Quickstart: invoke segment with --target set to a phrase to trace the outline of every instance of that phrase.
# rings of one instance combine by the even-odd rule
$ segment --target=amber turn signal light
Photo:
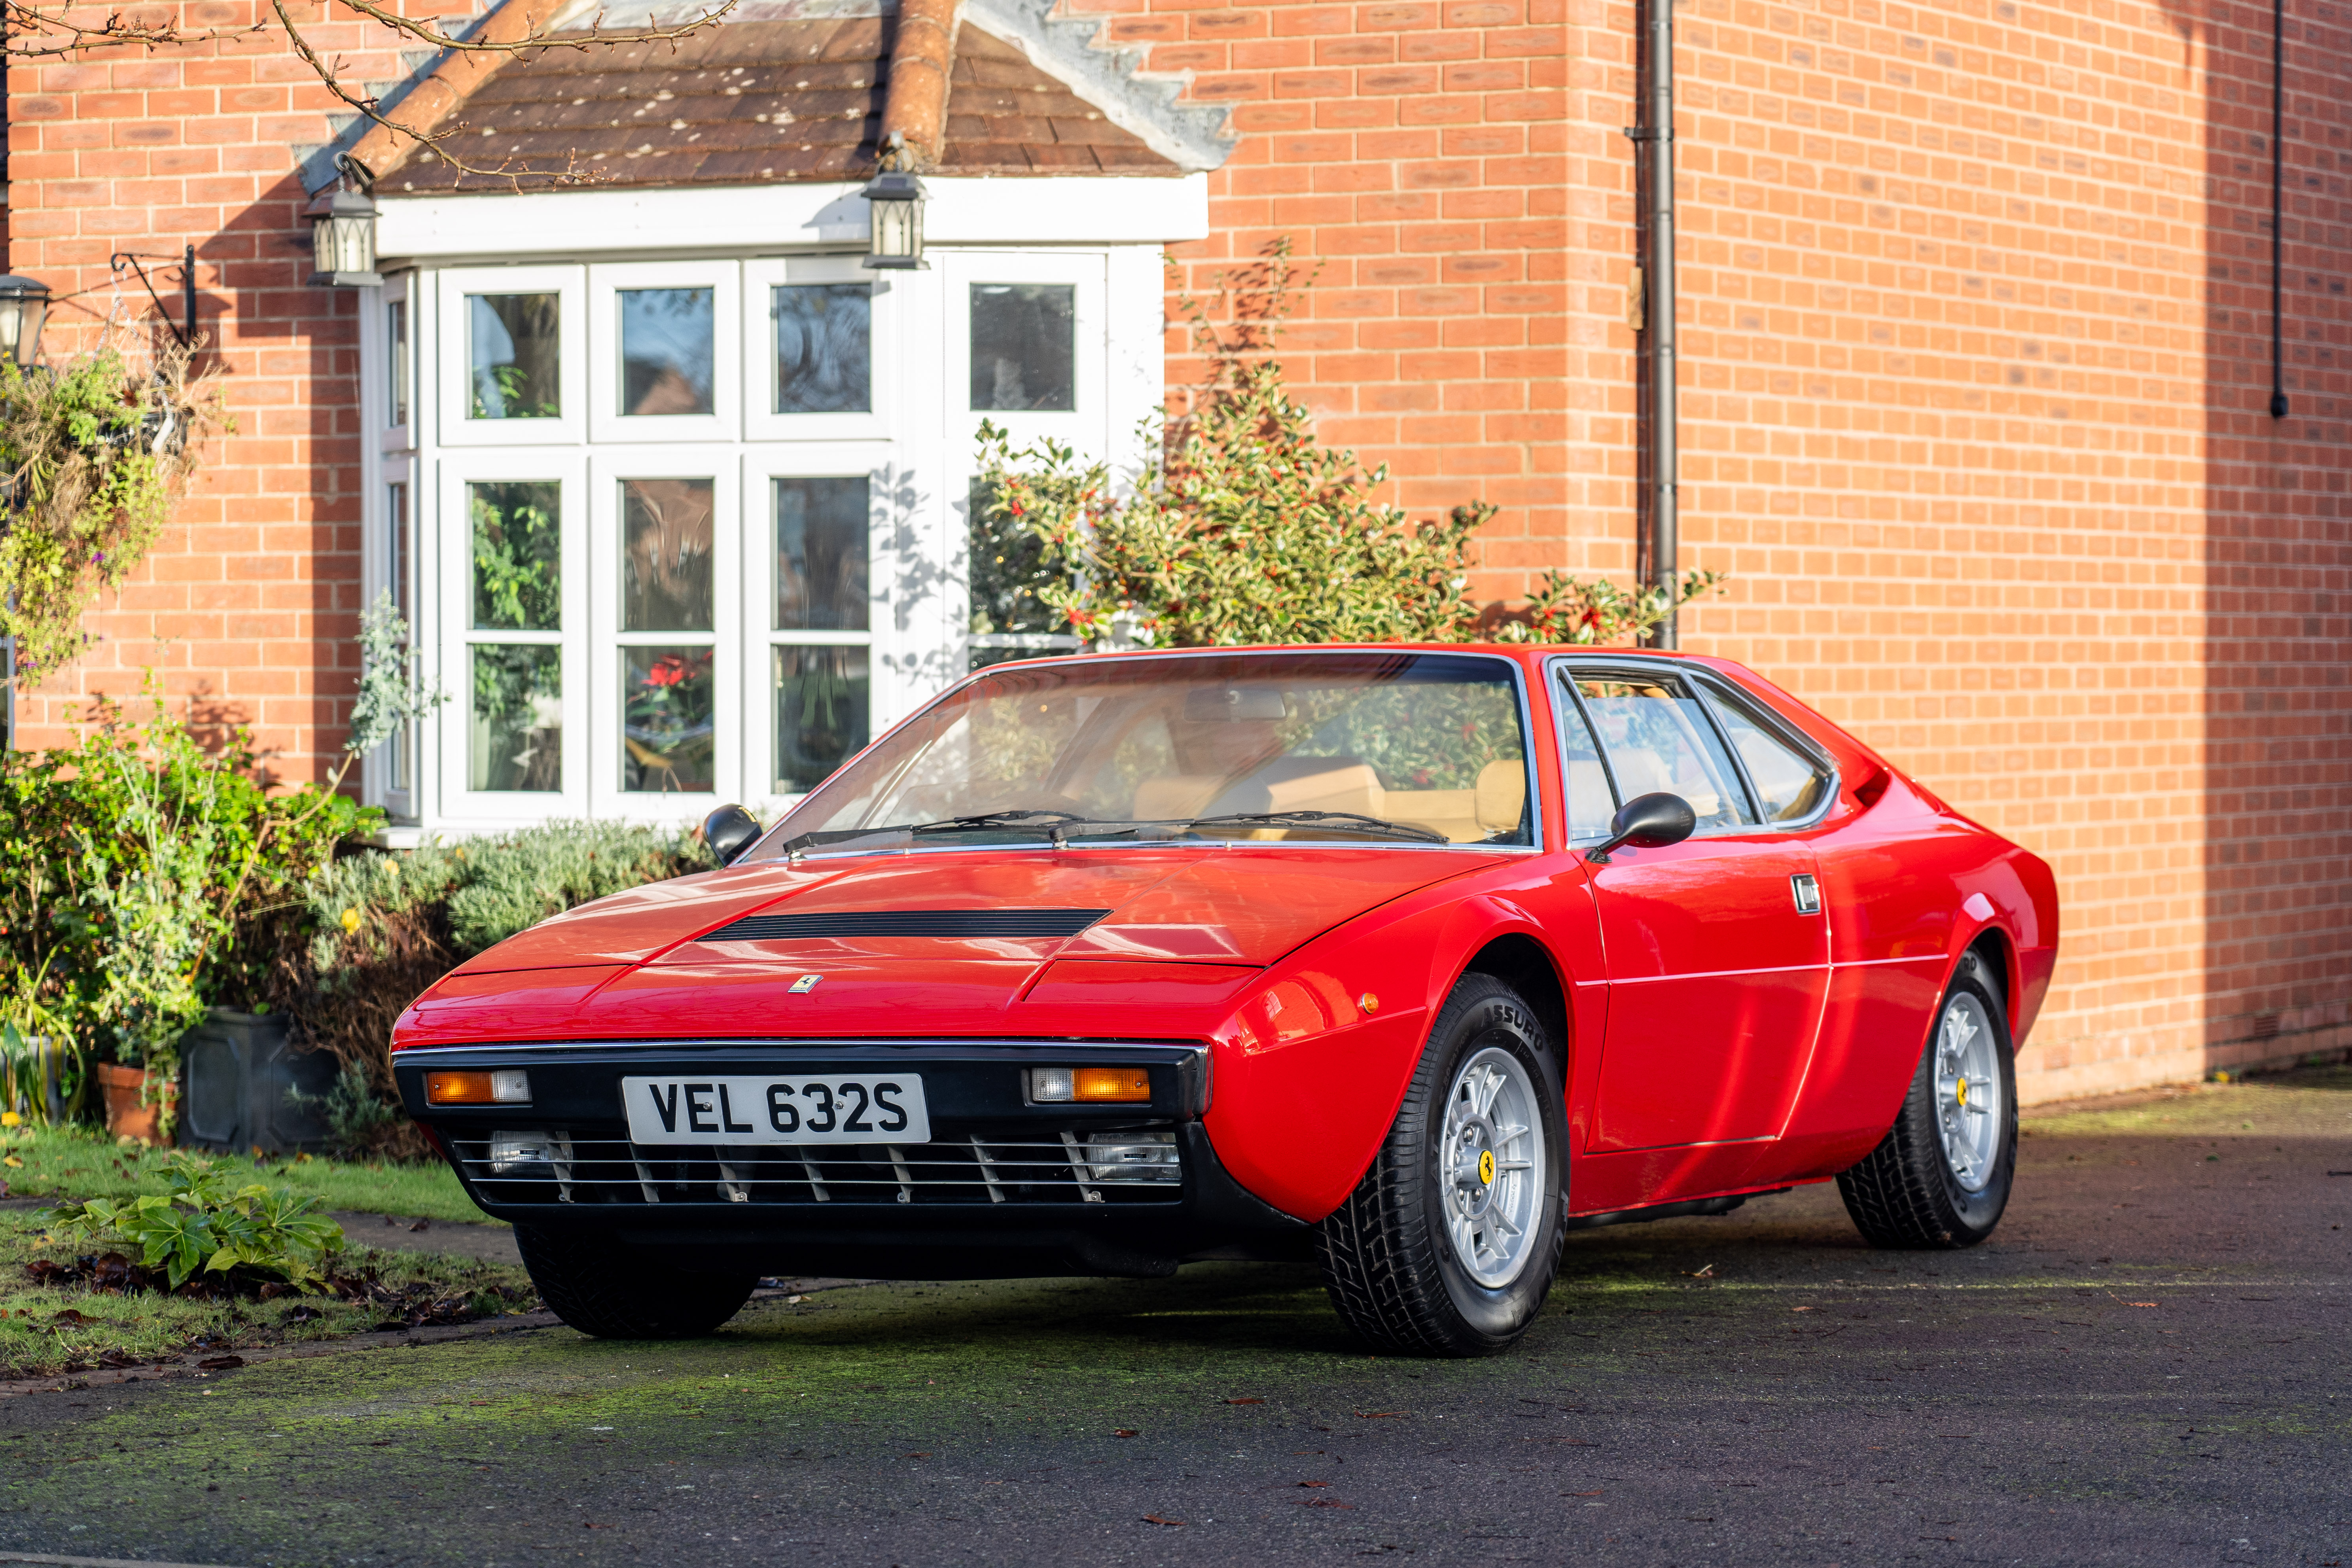
[[[1029,1069],[1030,1100],[1034,1103],[1105,1102],[1149,1102],[1151,1097],[1148,1070],[1140,1068],[1040,1068]]]
[[[476,1105],[529,1103],[530,1097],[527,1072],[518,1069],[487,1071],[472,1070],[436,1071],[426,1074],[426,1099],[429,1105]]]

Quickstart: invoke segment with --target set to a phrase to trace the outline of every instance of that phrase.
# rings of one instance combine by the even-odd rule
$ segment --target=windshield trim
[[[1482,659],[1500,664],[1508,671],[1520,723],[1527,795],[1530,808],[1531,836],[1528,844],[1422,844],[1387,840],[1329,840],[1331,844],[1350,847],[1501,850],[1541,854],[1548,847],[1537,757],[1538,733],[1531,706],[1529,670],[1522,658],[1489,648],[1472,647],[1349,643],[1345,644],[1265,647],[1223,647],[1069,655],[1045,659],[1011,661],[1025,667],[1074,666],[1083,668],[1105,662],[1128,663],[1205,658],[1269,658],[1303,655],[1377,653]],[[731,864],[740,865],[785,858],[780,855],[761,855],[788,822],[835,776],[904,728],[919,721],[967,687],[1010,667],[1003,663],[971,672],[900,719],[843,763],[834,774],[803,795]],[[1026,848],[1027,845],[927,847],[920,850],[898,848],[828,853],[814,848],[804,852],[802,859],[843,858],[851,855],[957,851],[973,848]],[[1201,839],[1199,845],[1232,847],[1291,847],[1327,841],[1303,840],[1276,843]],[[1090,844],[1085,847],[1122,848],[1130,845]],[[1151,841],[1158,847],[1182,840]]]
[[[1541,853],[1538,847],[1518,844],[1434,843],[1401,839],[1342,838],[1302,840],[1242,840],[1203,837],[1124,841],[1073,840],[1057,847],[1047,841],[987,844],[948,843],[880,847],[866,849],[809,849],[801,855],[799,864],[864,858],[989,852],[1070,854],[1078,852],[1187,849],[1191,850],[1285,851],[1333,849],[1533,855]],[[733,861],[733,866],[793,864],[785,857],[761,862]]]

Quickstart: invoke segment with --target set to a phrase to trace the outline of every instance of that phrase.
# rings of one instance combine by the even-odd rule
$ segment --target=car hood
[[[538,1037],[602,1037],[994,1031],[1092,1032],[1074,1015],[1143,986],[1180,1013],[1214,1006],[1258,970],[1324,931],[1397,897],[1493,863],[1481,852],[1267,845],[1263,847],[921,852],[759,863],[634,889],[548,920],[467,962],[414,1004],[400,1028],[400,1045]],[[914,912],[934,917],[918,934],[903,930]]]

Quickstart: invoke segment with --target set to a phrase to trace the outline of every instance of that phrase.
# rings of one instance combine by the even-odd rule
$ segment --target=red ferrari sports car
[[[1507,1347],[1540,1310],[1570,1229],[1733,1208],[1748,1196],[1834,1177],[1861,1231],[1882,1247],[1966,1247],[1991,1232],[2009,1197],[2017,1133],[2012,1056],[2044,996],[2058,939],[2053,876],[2041,859],[1965,817],[1752,671],[1719,659],[1601,649],[1380,646],[1208,650],[1035,660],[979,672],[874,742],[767,831],[732,806],[707,826],[725,868],[628,891],[551,919],[462,965],[410,1006],[394,1041],[401,1093],[484,1210],[510,1221],[544,1299],[573,1327],[612,1337],[701,1334],[732,1316],[763,1273],[893,1277],[1164,1276],[1192,1258],[1318,1258],[1338,1311],[1364,1339],[1391,1351],[1472,1355]]]

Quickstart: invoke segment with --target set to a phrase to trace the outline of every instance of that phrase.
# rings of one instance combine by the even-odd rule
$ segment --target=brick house
[[[968,0],[928,47],[929,89],[889,103],[923,0],[761,0],[681,44],[444,60],[402,54],[380,27],[310,12],[312,40],[497,179],[362,134],[272,32],[141,57],[19,66],[9,76],[9,267],[57,289],[47,351],[68,353],[108,317],[154,331],[156,311],[109,276],[109,254],[196,247],[200,307],[239,431],[219,442],[167,543],[93,623],[106,639],[80,664],[13,698],[14,744],[56,741],[87,704],[160,668],[173,694],[254,723],[285,778],[322,775],[342,737],[360,605],[394,589],[451,703],[427,731],[367,763],[365,792],[422,832],[587,814],[688,817],[721,797],[787,798],[860,736],[1022,633],[972,634],[965,512],[978,418],[1129,458],[1134,423],[1196,371],[1165,320],[1164,250],[1192,289],[1284,236],[1319,268],[1283,350],[1327,437],[1391,466],[1396,500],[1425,515],[1475,496],[1497,503],[1479,587],[1507,601],[1545,567],[1629,573],[1636,533],[1633,10],[1531,0],[1379,0],[1241,6],[1124,0]],[[2028,1100],[2176,1080],[2352,1044],[2352,782],[2347,560],[2347,37],[2337,8],[2298,0],[2284,24],[2284,136],[2272,130],[2272,12],[2222,4],[1691,0],[1678,7],[1683,563],[1731,573],[1728,594],[1684,616],[1682,643],[1761,668],[2058,867],[2068,915],[2062,970],[2021,1072]],[[310,289],[306,212],[346,151],[376,174],[382,286]],[[893,122],[927,153],[929,269],[866,271],[864,182]],[[651,679],[704,681],[709,719],[690,753],[630,734],[628,692]],[[2283,159],[2278,371],[2290,413],[2271,414],[2273,158]],[[511,594],[493,605],[467,576],[478,525],[498,538]],[[190,0],[187,20],[232,33],[269,15],[251,0]],[[483,27],[530,26],[513,0]],[[607,27],[677,15],[641,5]]]

